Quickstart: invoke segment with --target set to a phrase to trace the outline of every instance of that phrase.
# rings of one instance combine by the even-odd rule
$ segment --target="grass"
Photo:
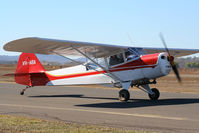
[[[4,115],[0,114],[0,132],[7,133],[142,133],[139,131],[137,131],[123,130],[115,128],[107,127],[92,125],[79,124],[69,123],[64,122],[60,121],[40,120],[42,119],[33,118],[18,116]]]

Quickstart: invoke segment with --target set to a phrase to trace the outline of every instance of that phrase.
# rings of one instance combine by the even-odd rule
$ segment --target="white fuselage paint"
[[[171,68],[169,63],[166,57],[165,53],[161,53],[158,57],[157,63],[153,65],[155,67],[151,67],[141,66],[142,67],[147,67],[145,68],[139,68],[131,70],[126,70],[111,72],[123,81],[130,81],[142,79],[146,78],[149,79],[153,79],[168,75],[170,72]],[[89,75],[79,76],[75,77],[59,79],[53,80],[48,82],[46,85],[78,85],[97,84],[110,84],[118,82],[118,80],[113,78],[111,78],[111,75],[106,73],[107,74],[97,73],[99,74]],[[85,66],[81,65],[76,66],[67,68],[60,69],[46,72],[47,74],[52,75],[58,77],[58,76],[69,75],[86,73],[93,72],[97,72],[94,70],[89,70],[87,71]],[[165,59],[162,59],[161,56],[162,56],[165,55]],[[99,67],[98,71],[102,70]]]

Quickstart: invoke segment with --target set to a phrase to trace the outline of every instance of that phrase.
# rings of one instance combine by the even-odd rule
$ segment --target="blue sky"
[[[129,34],[133,40],[134,46],[163,47],[158,35],[160,31],[164,34],[168,47],[179,48],[186,48],[199,49],[199,0],[97,0],[69,0],[71,1],[63,0],[19,0],[15,1],[11,0],[1,0],[0,5],[0,55],[14,55],[17,53],[8,52],[4,51],[2,47],[6,43],[13,40],[26,37],[41,37],[66,40],[83,41],[110,44],[132,46],[127,34]]]

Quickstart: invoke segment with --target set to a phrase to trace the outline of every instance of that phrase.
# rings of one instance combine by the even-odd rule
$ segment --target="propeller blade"
[[[162,42],[164,46],[167,53],[168,53],[169,57],[171,56],[166,44],[165,40],[162,33],[159,34],[159,35]]]
[[[171,55],[168,48],[167,47],[165,40],[161,32],[159,35],[162,42],[164,46],[166,51],[168,54],[168,60],[177,78],[179,83],[181,83],[181,80],[180,75],[178,71],[177,67],[174,62],[174,57],[172,56]]]
[[[181,79],[177,68],[175,64],[173,67],[172,65],[172,68],[177,78],[179,83],[181,83]]]

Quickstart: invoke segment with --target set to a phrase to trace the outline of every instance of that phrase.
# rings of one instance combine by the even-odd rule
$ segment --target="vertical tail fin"
[[[35,54],[29,53],[22,53],[19,58],[17,67],[15,73],[34,73],[43,72],[45,71],[43,67],[39,61]]]
[[[49,81],[45,73],[45,70],[39,61],[35,54],[29,53],[22,53],[19,58],[17,67],[15,71],[15,79],[16,83],[17,83],[30,86],[41,85],[45,85],[47,81]]]

